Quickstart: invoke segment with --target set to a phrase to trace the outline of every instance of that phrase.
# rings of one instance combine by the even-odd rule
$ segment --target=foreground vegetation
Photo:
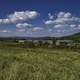
[[[0,80],[79,80],[80,78],[80,52],[72,51],[64,49],[65,50],[59,49],[60,50],[56,49],[49,49],[33,48],[26,48],[18,47],[10,45],[8,46],[9,45],[0,44]]]

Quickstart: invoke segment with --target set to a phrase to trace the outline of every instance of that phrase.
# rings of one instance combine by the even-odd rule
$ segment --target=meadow
[[[26,48],[15,46],[13,46],[9,44],[9,45],[10,46],[6,45],[0,43],[0,80],[80,80],[80,52],[78,51],[69,50],[65,49],[50,49],[44,48],[46,49],[40,48]]]

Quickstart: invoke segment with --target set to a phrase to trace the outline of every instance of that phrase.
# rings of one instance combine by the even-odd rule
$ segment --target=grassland
[[[0,80],[80,80],[80,52],[72,51],[64,49],[65,50],[51,49],[42,49],[38,48],[34,49],[29,48],[13,47],[7,47],[7,46],[5,47],[4,45],[0,45]]]

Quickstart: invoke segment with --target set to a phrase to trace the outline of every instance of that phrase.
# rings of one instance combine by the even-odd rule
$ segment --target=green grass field
[[[5,47],[7,48],[3,47],[5,48],[0,48],[0,80],[80,80],[80,54],[79,52],[75,52],[66,50],[50,49],[36,49],[22,48],[16,47],[18,48],[13,47],[15,48]]]

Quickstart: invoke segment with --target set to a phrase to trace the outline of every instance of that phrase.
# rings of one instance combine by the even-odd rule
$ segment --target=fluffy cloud
[[[23,29],[20,29],[16,31],[20,32],[25,32],[27,30]]]
[[[67,13],[63,12],[58,12],[60,13],[56,16],[59,18],[71,18],[72,16],[72,14],[68,12]]]
[[[78,25],[80,25],[80,18],[72,16],[73,15],[69,12],[59,12],[56,17],[56,18],[52,20],[50,19],[44,22],[46,25],[51,26],[54,28],[65,28],[63,27],[75,28],[75,29],[79,27]]]
[[[53,28],[61,28],[69,26],[66,24],[65,25],[63,24],[58,24],[53,26],[55,27]]]
[[[7,30],[0,30],[0,32],[4,33],[8,33],[13,31]]]
[[[54,36],[65,35],[73,33],[73,31],[77,31],[80,30],[80,18],[78,17],[73,16],[70,12],[60,12],[55,16],[50,13],[48,13],[48,17],[49,19],[45,21],[44,20],[45,25],[43,25],[47,27],[41,27],[33,26],[33,25],[26,22],[25,21],[29,19],[33,19],[37,17],[39,14],[38,12],[34,11],[23,11],[19,12],[14,12],[14,13],[7,16],[8,17],[4,19],[0,19],[0,24],[4,24],[15,23],[17,24],[15,24],[17,29],[16,30],[15,32],[18,34],[18,32],[19,32],[21,36],[23,32],[25,35],[29,35],[34,36],[32,35],[37,36],[44,36],[42,35]],[[11,32],[7,30],[4,30],[0,31],[1,32],[5,33],[7,32]],[[76,30],[77,29],[79,30]]]
[[[71,28],[75,28],[76,26],[76,24],[71,24],[70,26]]]
[[[12,22],[18,21],[19,20],[23,20],[32,19],[38,16],[38,12],[34,11],[24,11],[20,12],[14,12],[14,14],[10,14],[8,17],[8,19]]]
[[[12,14],[9,14],[6,19],[0,19],[0,24],[5,24],[12,23],[16,23],[18,21],[24,21],[29,19],[33,19],[37,17],[39,14],[38,12],[34,11],[25,11],[17,12],[17,11]]]
[[[48,15],[49,19],[53,19],[54,17],[54,16],[50,14],[52,13],[48,13]]]
[[[80,29],[80,23],[78,26],[78,29]]]
[[[41,27],[40,27],[35,27],[31,30],[34,31],[41,31],[45,29]]]
[[[53,20],[48,20],[43,22],[46,24],[47,25],[53,24]]]
[[[26,23],[19,23],[15,25],[17,26],[15,27],[20,28],[31,28],[33,25]]]

